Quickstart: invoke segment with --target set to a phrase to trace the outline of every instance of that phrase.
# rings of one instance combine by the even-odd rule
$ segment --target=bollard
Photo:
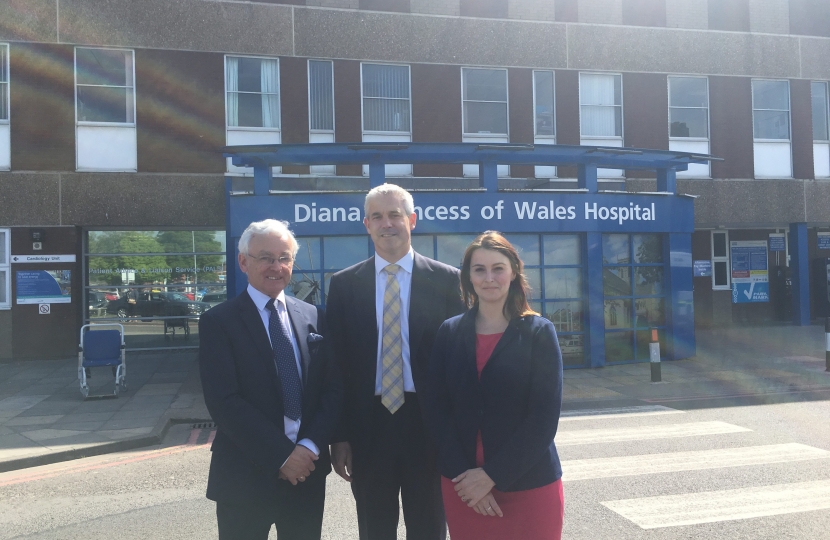
[[[830,373],[830,317],[827,317],[825,323],[826,345],[826,371]]]
[[[651,383],[661,382],[661,370],[660,347],[658,336],[658,330],[655,328],[651,328],[651,341],[649,345],[651,373]]]

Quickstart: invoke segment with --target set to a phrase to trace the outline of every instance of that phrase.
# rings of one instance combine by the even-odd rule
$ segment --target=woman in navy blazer
[[[531,311],[527,299],[529,289],[517,251],[500,233],[488,231],[476,238],[466,249],[461,270],[461,290],[469,311],[443,323],[435,340],[425,401],[427,419],[439,449],[438,466],[441,476],[447,520],[452,540],[521,538],[525,540],[561,539],[563,515],[562,472],[554,441],[560,415],[562,392],[562,359],[553,323]]]

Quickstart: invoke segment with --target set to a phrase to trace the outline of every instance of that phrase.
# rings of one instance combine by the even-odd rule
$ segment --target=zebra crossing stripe
[[[745,488],[611,501],[606,501],[601,504],[644,529],[651,529],[735,520],[819,510],[830,509],[830,480],[815,481]]]
[[[630,441],[705,436],[709,435],[726,434],[753,431],[749,429],[719,421],[709,421],[666,425],[662,426],[639,426],[623,428],[576,430],[561,431],[557,433],[555,440],[557,447],[591,444],[621,442]]]
[[[560,417],[560,422],[614,418],[649,416],[672,414],[682,414],[686,412],[680,410],[658,405],[647,405],[643,406],[637,406],[599,409],[590,409],[563,411]]]
[[[686,471],[703,470],[777,463],[785,463],[830,458],[830,451],[796,443],[782,444],[697,451],[689,451],[669,453],[562,461],[563,481],[573,481]]]

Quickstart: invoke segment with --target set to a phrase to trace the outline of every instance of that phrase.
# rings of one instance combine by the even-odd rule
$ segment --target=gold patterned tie
[[[404,404],[403,362],[402,347],[400,287],[396,275],[400,267],[394,263],[383,268],[387,275],[383,304],[381,365],[382,363],[381,403],[393,414]]]

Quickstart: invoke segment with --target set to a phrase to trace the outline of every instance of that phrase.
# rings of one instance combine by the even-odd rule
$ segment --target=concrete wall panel
[[[830,215],[830,182],[824,181],[810,181],[805,183],[804,193],[805,195],[804,205],[806,206],[806,216],[804,220],[809,223],[819,223],[826,224]]]
[[[0,40],[18,41],[57,42],[57,0],[0,0]]]
[[[5,172],[0,174],[0,226],[39,225],[61,225],[60,204],[60,175],[55,173],[23,173]]]

